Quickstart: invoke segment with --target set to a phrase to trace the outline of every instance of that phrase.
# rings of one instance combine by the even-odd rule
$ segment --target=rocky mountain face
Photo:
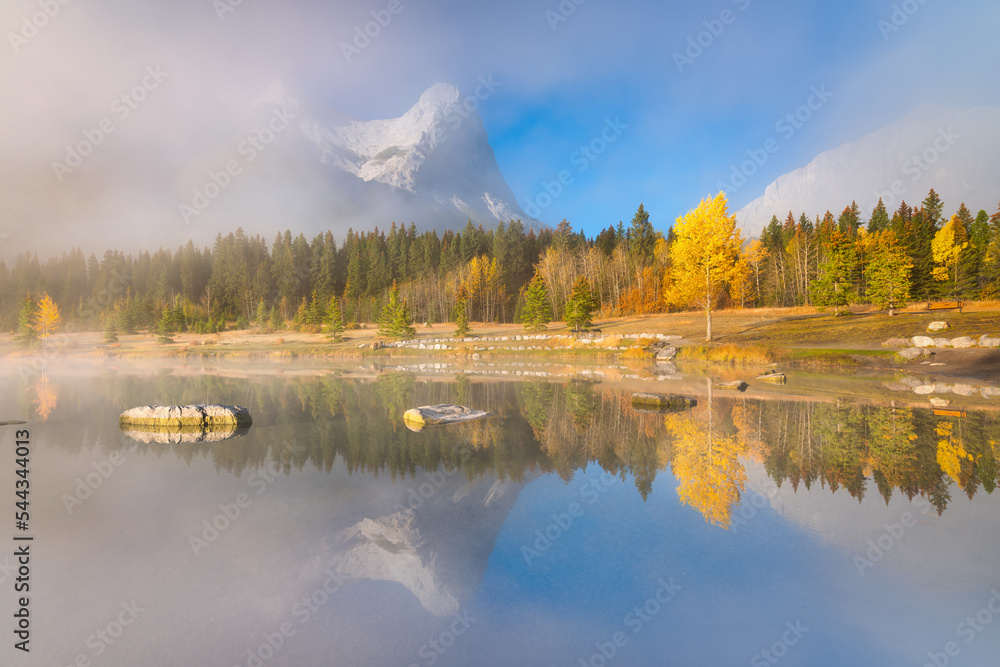
[[[782,176],[768,186],[763,195],[736,212],[737,221],[744,228],[744,236],[756,236],[775,214],[782,221],[790,210],[797,216],[804,211],[810,218],[829,210],[836,216],[853,201],[857,202],[865,216],[869,216],[881,196],[890,213],[904,200],[911,205],[919,203],[933,186],[945,204],[946,210],[955,210],[964,201],[973,212],[982,209],[995,212],[1000,193],[996,183],[1000,170],[1000,107],[983,107],[961,110],[924,106],[896,122],[858,140],[820,154],[809,164]]]

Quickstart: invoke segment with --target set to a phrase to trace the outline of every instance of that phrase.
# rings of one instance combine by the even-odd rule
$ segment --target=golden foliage
[[[678,497],[681,502],[696,509],[712,524],[728,529],[731,524],[732,512],[739,502],[741,493],[745,488],[746,472],[739,460],[743,450],[735,437],[713,434],[711,423],[711,407],[710,405],[708,425],[698,421],[691,413],[668,415],[665,419],[667,428],[672,436],[673,452],[672,472],[678,480]]]
[[[56,331],[61,323],[61,316],[58,305],[55,302],[46,292],[39,301],[35,319],[34,327],[39,336],[43,340]]]
[[[34,385],[34,389],[36,396],[36,412],[39,418],[43,421],[47,421],[51,413],[56,406],[58,401],[58,387],[50,382],[44,374]]]

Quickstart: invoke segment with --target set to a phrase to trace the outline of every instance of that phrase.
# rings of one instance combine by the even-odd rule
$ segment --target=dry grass
[[[728,344],[710,345],[705,344],[680,347],[677,358],[682,361],[697,361],[720,364],[733,365],[766,365],[773,362],[773,357],[771,353],[766,347],[759,345],[748,345]]]

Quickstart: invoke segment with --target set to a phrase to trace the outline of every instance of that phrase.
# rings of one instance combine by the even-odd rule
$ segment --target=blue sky
[[[17,44],[24,20],[40,11],[37,0],[11,0],[0,11],[5,42],[0,51],[0,150],[7,158],[0,173],[24,175],[25,165],[54,155],[106,110],[111,95],[132,85],[144,66],[159,62],[171,73],[162,104],[152,105],[128,129],[138,135],[184,124],[191,144],[218,129],[207,118],[203,99],[255,95],[277,77],[297,94],[360,119],[399,117],[432,84],[445,81],[471,94],[482,76],[501,84],[479,107],[501,168],[521,206],[551,225],[565,218],[590,236],[620,219],[628,222],[641,201],[661,231],[730,178],[731,168],[756,154],[762,163],[742,187],[728,186],[732,211],[753,200],[777,177],[810,161],[819,153],[856,139],[898,119],[924,103],[961,107],[1000,104],[1000,49],[995,34],[1000,8],[994,0],[846,0],[838,3],[747,0],[654,3],[631,0],[512,0],[503,3],[450,0],[366,0],[359,2],[236,0],[183,0],[151,2],[96,0],[63,4],[35,35]],[[381,17],[385,25],[367,46],[347,58],[343,49],[366,23]],[[815,106],[796,127],[775,125],[809,101]],[[551,201],[542,195],[564,170],[572,180]],[[185,147],[163,144],[159,153],[182,155]],[[579,150],[594,143],[589,157]],[[771,153],[760,153],[770,139]]]

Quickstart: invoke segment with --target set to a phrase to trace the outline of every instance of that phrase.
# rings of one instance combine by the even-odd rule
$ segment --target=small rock
[[[656,357],[656,361],[663,361],[668,362],[672,361],[676,357],[677,351],[677,347],[669,345],[658,351]]]
[[[958,395],[964,396],[968,397],[974,395],[976,391],[975,387],[965,384],[955,384],[952,388],[952,392]]]
[[[895,348],[903,348],[908,347],[912,344],[908,339],[898,338],[890,338],[882,343],[882,347]]]
[[[951,400],[940,398],[934,397],[930,398],[930,402],[933,407],[939,408],[943,408],[947,407],[951,404]]]
[[[941,348],[946,347],[950,347],[952,344],[951,340],[946,338],[934,338],[933,341],[935,347]]]
[[[921,395],[927,395],[933,393],[935,389],[935,385],[931,384],[929,385],[921,385],[913,388],[914,393]]]
[[[404,414],[404,421],[409,429],[418,431],[427,425],[448,424],[469,421],[490,416],[489,412],[456,405],[440,404],[431,406],[424,406],[407,410]]]
[[[927,328],[928,331],[942,331],[946,330],[950,328],[947,322],[941,321],[936,321],[930,323]]]
[[[782,373],[772,371],[754,378],[755,380],[778,385],[784,385],[786,381],[786,376]]]
[[[916,348],[905,348],[897,352],[898,355],[905,359],[910,360],[926,355],[928,351],[926,349]]]
[[[924,336],[913,336],[912,341],[913,345],[918,348],[923,348],[934,347],[934,341],[932,338]]]
[[[735,381],[731,382],[718,383],[714,386],[720,389],[733,390],[741,392],[745,392],[749,386],[746,382],[742,381]]]
[[[970,337],[966,336],[952,339],[951,345],[956,348],[970,348],[975,346],[975,341]]]

